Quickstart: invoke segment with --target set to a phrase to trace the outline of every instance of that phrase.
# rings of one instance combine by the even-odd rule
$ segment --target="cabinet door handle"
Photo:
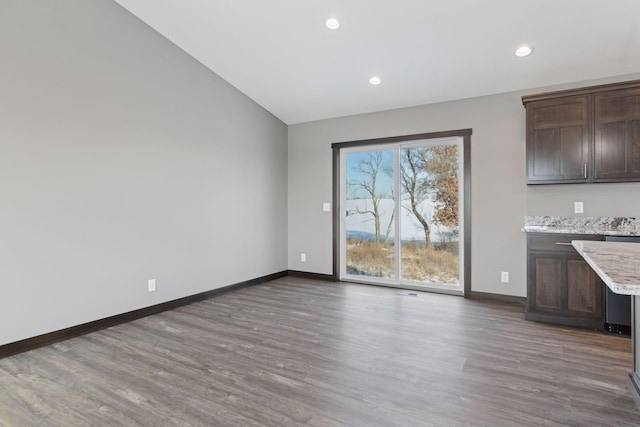
[[[587,165],[585,162],[584,167],[584,177],[586,180],[587,176]]]
[[[555,242],[555,245],[568,246],[572,246],[572,243],[560,242]]]

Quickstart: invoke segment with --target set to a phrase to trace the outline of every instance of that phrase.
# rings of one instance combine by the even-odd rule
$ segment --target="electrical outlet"
[[[305,253],[301,253],[300,256],[300,261],[302,262],[306,262],[306,255]]]
[[[509,272],[501,272],[501,282],[504,283],[509,283]]]
[[[151,279],[149,280],[148,281],[148,292],[154,292],[156,289],[156,281],[155,279]]]
[[[579,213],[584,213],[584,206],[583,202],[574,202],[574,213],[578,214]]]

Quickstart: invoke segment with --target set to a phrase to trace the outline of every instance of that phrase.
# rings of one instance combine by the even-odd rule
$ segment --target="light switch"
[[[331,204],[329,203],[323,203],[322,208],[323,212],[330,212],[331,210]]]
[[[583,202],[575,202],[574,205],[574,213],[584,213],[584,207]]]

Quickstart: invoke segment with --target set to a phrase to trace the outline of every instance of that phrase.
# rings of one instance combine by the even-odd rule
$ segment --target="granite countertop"
[[[587,241],[575,240],[571,243],[579,253],[614,293],[628,295],[640,295],[640,244],[635,243],[619,242]]]
[[[524,226],[522,231],[526,232],[547,233],[578,234],[610,235],[625,236],[640,236],[640,221],[632,217],[565,217],[543,216],[524,216]]]

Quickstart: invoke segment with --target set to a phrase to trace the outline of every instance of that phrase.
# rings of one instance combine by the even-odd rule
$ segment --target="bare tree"
[[[367,214],[371,215],[374,222],[375,234],[375,243],[385,243],[389,238],[394,218],[394,213],[390,218],[384,238],[381,237],[381,222],[380,201],[389,196],[378,189],[378,182],[379,174],[383,172],[383,151],[369,152],[366,157],[360,160],[355,168],[351,169],[354,171],[364,175],[364,179],[348,181],[347,185],[364,191],[371,200],[371,210],[365,206],[365,210],[357,209],[356,214]],[[391,197],[393,197],[393,191],[391,191]]]
[[[425,161],[425,157],[428,157],[427,148],[407,148],[401,150],[400,183],[403,191],[409,196],[410,206],[410,210],[420,224],[425,236],[425,244],[428,248],[431,244],[430,234],[431,232],[430,225],[427,219],[418,208],[421,203],[429,197],[429,186],[425,184],[428,177],[424,167]]]

